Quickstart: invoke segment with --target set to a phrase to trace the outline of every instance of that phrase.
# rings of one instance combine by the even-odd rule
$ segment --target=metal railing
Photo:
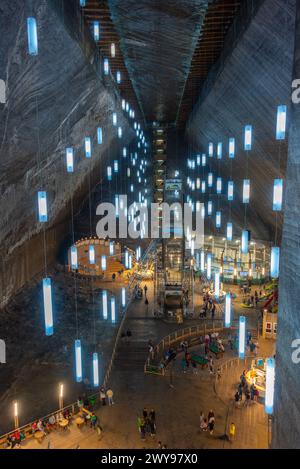
[[[206,324],[202,325],[196,325],[181,329],[172,333],[165,337],[155,346],[153,351],[149,354],[144,366],[144,373],[147,373],[163,375],[165,374],[165,368],[160,366],[161,358],[162,360],[164,350],[179,343],[188,339],[195,339],[199,340],[200,336],[204,336],[209,333],[224,331],[223,320],[214,320],[212,326],[213,327],[206,327]],[[190,345],[196,345],[197,341],[193,341]]]
[[[135,272],[133,277],[127,287],[128,301],[124,310],[123,311],[123,316],[118,328],[118,331],[116,336],[112,353],[105,375],[102,386],[106,387],[109,380],[117,348],[118,343],[125,320],[128,309],[133,299],[132,291],[136,283],[138,283],[137,275],[140,268],[147,259],[150,252],[155,246],[155,241],[152,241],[148,246],[141,259],[139,264],[139,268]],[[17,430],[26,437],[34,435],[31,432],[32,425],[39,420],[43,422],[48,421],[51,416],[54,416],[57,422],[57,416],[67,410],[71,413],[72,416],[80,410],[76,401],[60,409],[48,414],[45,416],[36,419],[31,422],[17,428],[0,436],[0,449],[7,441],[9,436],[12,436]],[[96,405],[100,399],[99,392],[90,395],[86,398],[90,401],[94,400]]]

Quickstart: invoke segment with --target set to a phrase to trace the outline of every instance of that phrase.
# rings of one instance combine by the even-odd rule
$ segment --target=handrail
[[[0,436],[0,441],[5,440],[11,435],[18,431],[26,434],[26,430],[30,430],[33,424],[38,420],[46,421],[52,416],[56,416],[61,413],[68,409],[72,409],[72,414],[75,414],[75,408],[79,408],[77,402],[68,405],[60,409],[50,413],[40,418],[36,419],[31,422],[19,427],[4,434]],[[130,296],[123,312],[123,316],[119,326],[115,341],[111,358],[107,369],[105,375],[103,382],[103,386],[106,387],[109,379],[113,364],[118,343],[124,322],[125,322],[126,314],[131,303],[133,299],[133,296]],[[149,244],[146,250],[142,256],[139,265],[138,270],[134,272],[134,275],[127,287],[128,292],[132,289],[134,283],[138,280],[136,275],[140,267],[146,260],[150,252],[155,246],[155,239],[149,243]],[[94,398],[99,399],[99,392],[87,396],[88,399],[92,399]]]

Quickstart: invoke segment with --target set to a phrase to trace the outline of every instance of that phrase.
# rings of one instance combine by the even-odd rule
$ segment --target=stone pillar
[[[295,339],[300,339],[300,104],[291,103],[288,119],[289,128],[288,143],[288,154],[285,187],[284,220],[281,250],[280,269],[278,333],[276,356],[276,373],[275,392],[274,415],[272,437],[272,448],[300,448],[300,345],[298,345],[299,351],[298,355],[299,363],[296,363],[296,350],[292,346]],[[293,79],[300,79],[300,5],[297,1],[296,14],[294,60],[293,71]]]

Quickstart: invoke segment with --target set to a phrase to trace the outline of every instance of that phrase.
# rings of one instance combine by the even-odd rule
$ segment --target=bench
[[[206,366],[207,368],[208,360],[201,356],[197,355],[192,355],[191,360],[193,362],[198,363],[196,364],[200,365],[201,369],[204,369]]]

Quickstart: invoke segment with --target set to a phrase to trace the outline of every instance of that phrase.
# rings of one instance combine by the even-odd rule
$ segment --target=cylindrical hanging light
[[[265,402],[265,410],[267,414],[272,414],[273,412],[274,399],[275,377],[275,362],[274,358],[268,358],[266,361],[266,381]]]
[[[81,341],[78,339],[76,339],[75,342],[75,362],[76,376],[76,380],[77,382],[81,382],[82,380],[82,356]]]
[[[231,295],[230,293],[226,293],[225,300],[225,327],[230,327],[231,325]]]
[[[245,354],[246,334],[246,319],[244,316],[240,316],[239,321],[239,357],[240,359],[244,359],[245,358]]]

